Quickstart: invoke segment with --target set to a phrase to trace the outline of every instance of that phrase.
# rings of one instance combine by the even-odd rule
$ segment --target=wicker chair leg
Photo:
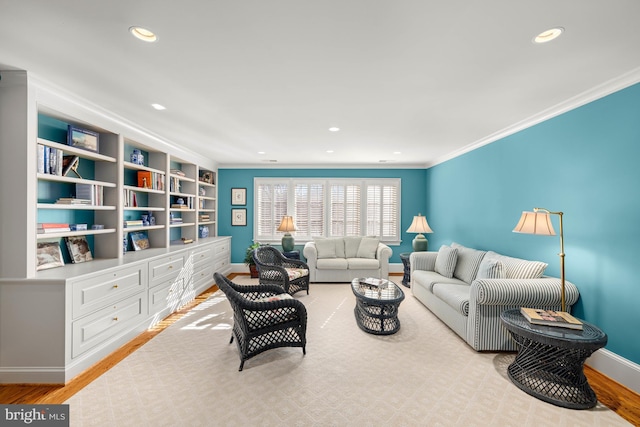
[[[306,346],[304,346],[302,347],[303,355],[306,355]]]
[[[234,337],[233,333],[232,335],[231,333],[231,337],[229,343],[229,344],[233,343]]]
[[[238,371],[242,371],[243,370],[243,366],[245,361],[243,359],[240,364],[239,369]]]

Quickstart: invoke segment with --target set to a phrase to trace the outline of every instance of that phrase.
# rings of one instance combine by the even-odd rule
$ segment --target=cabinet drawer
[[[72,283],[72,292],[73,298],[72,311],[74,319],[90,313],[114,302],[136,293],[144,289],[146,280],[143,265],[127,267],[110,273],[103,273],[87,279],[80,279]]]
[[[194,264],[200,263],[209,260],[213,257],[214,252],[212,246],[208,246],[200,248],[194,249],[192,252],[192,260]]]
[[[205,284],[213,282],[213,272],[214,272],[212,264],[208,264],[197,271],[194,271],[193,280],[194,285],[194,289],[198,289]]]
[[[149,289],[148,293],[149,297],[149,315],[155,315],[167,308],[170,309],[169,313],[175,311],[180,305],[180,301],[184,288],[184,279],[180,277],[181,278],[173,278],[163,281],[156,286]]]
[[[116,335],[133,327],[137,322],[141,322],[146,316],[147,309],[145,292],[141,292],[124,300],[115,303],[83,318],[77,320],[72,323],[72,357],[76,357]]]
[[[227,258],[218,258],[213,261],[213,272],[219,272],[226,271],[226,270],[230,265],[230,260]]]
[[[230,254],[230,242],[229,240],[225,240],[223,241],[214,243],[212,246],[213,248],[214,256],[218,256],[224,254]]]
[[[149,262],[149,275],[150,285],[154,282],[158,282],[159,279],[164,279],[170,277],[176,277],[184,266],[184,254],[180,255],[173,255],[165,257]]]

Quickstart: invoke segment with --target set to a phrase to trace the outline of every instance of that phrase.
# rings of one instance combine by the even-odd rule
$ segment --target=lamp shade
[[[296,231],[296,229],[292,216],[284,216],[282,219],[277,231],[283,232],[287,232]]]
[[[513,232],[528,234],[545,235],[551,236],[556,235],[548,212],[530,212],[524,211],[517,225],[513,230]]]
[[[433,230],[429,226],[426,220],[426,217],[420,215],[414,216],[412,222],[410,226],[406,231],[410,233],[433,233]]]

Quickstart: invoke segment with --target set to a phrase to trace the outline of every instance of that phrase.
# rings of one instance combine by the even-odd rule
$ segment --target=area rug
[[[312,284],[309,295],[300,292],[295,295],[308,309],[307,355],[299,348],[285,348],[270,350],[247,361],[242,372],[238,372],[239,360],[236,344],[229,344],[233,314],[223,293],[219,291],[68,400],[72,426],[438,426],[625,426],[630,424],[600,403],[591,410],[578,411],[557,407],[534,398],[518,389],[506,376],[506,368],[515,356],[511,353],[478,353],[473,350],[415,299],[408,288],[399,312],[401,328],[395,335],[377,336],[365,333],[356,324],[354,314],[355,298],[348,284]],[[235,283],[248,284],[257,281],[240,276]]]

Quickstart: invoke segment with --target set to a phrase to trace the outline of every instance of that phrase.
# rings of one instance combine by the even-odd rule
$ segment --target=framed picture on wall
[[[231,205],[246,205],[246,188],[232,188],[231,191]]]
[[[246,213],[246,209],[242,208],[243,209],[232,209],[232,214],[231,225],[234,226],[246,226],[247,224]]]

